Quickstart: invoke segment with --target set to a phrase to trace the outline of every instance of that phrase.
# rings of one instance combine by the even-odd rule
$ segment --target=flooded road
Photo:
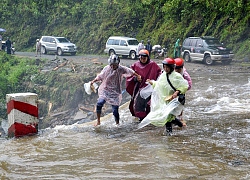
[[[246,180],[250,178],[250,74],[242,72],[229,72],[225,73],[215,72],[206,73],[189,71],[193,81],[193,88],[185,94],[187,98],[184,113],[184,118],[187,122],[187,129],[173,128],[174,136],[163,136],[164,128],[150,126],[137,130],[138,122],[130,115],[127,103],[120,108],[121,125],[116,128],[113,117],[109,115],[101,119],[102,126],[94,128],[93,123],[77,124],[66,126],[57,126],[52,129],[48,128],[39,131],[39,135],[35,136],[16,139],[10,139],[0,138],[0,179],[33,179],[80,180],[84,179],[145,180],[161,179],[196,180]]]

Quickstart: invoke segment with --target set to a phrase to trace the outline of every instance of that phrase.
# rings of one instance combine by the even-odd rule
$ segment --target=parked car
[[[201,37],[189,37],[187,38],[183,41],[182,50],[181,54],[184,59],[186,62],[190,62],[194,60],[197,61],[201,61],[208,65],[212,65],[215,61],[220,61],[224,64],[230,64],[234,56],[234,55],[231,49],[225,47],[217,38],[209,36],[205,36]]]
[[[60,56],[63,55],[65,53],[70,53],[71,55],[75,55],[77,51],[77,48],[75,44],[71,43],[68,39],[64,37],[46,36],[42,36],[40,40],[41,44],[41,53],[44,54],[51,52],[58,53],[56,54]]]
[[[113,36],[109,37],[106,43],[106,47],[104,51],[106,53],[110,55],[115,54],[129,57],[132,59],[136,59],[137,56],[136,51],[137,53],[137,48],[139,43],[137,39],[135,38],[126,37],[118,36]]]

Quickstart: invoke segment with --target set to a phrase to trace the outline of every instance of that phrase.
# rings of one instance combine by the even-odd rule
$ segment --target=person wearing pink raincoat
[[[174,59],[176,64],[175,71],[181,74],[184,78],[185,79],[187,80],[188,84],[188,90],[190,90],[192,86],[192,80],[189,74],[184,66],[184,60],[181,58],[176,58]]]
[[[122,82],[123,78],[129,77],[134,75],[139,78],[142,78],[135,71],[125,66],[119,65],[120,61],[120,57],[114,54],[109,57],[108,61],[109,65],[105,66],[101,72],[101,73],[97,75],[95,79],[91,81],[91,85],[93,85],[93,83],[97,81],[101,81],[101,85],[99,86],[98,93],[99,99],[98,97],[96,110],[97,116],[97,123],[94,125],[96,126],[100,125],[100,121],[101,113],[103,105],[107,102],[108,104],[112,105],[113,114],[115,118],[115,121],[118,126],[120,118],[119,115],[119,105],[121,104],[122,96]]]
[[[176,72],[180,73],[183,77],[188,83],[188,90],[190,90],[192,86],[192,80],[189,74],[184,66],[184,59],[180,58],[176,58],[174,59],[176,64],[175,69]],[[180,115],[178,117],[185,125],[186,127],[186,124],[183,119],[182,117],[183,113],[183,110]]]

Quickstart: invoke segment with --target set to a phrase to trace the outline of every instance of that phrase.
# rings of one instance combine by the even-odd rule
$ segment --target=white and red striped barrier
[[[8,121],[8,136],[11,137],[19,137],[29,135],[33,135],[38,133],[38,109],[37,105],[38,99],[37,94],[33,93],[15,93],[13,94],[6,94],[7,107]]]

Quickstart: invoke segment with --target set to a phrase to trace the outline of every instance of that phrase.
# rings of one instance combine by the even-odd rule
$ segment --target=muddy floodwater
[[[180,129],[176,127],[173,130],[173,136],[164,136],[164,128],[151,126],[145,127],[137,131],[138,122],[129,114],[127,103],[120,108],[121,125],[116,128],[114,119],[110,116],[103,117],[101,126],[97,128],[93,127],[94,122],[62,126],[40,130],[37,136],[12,139],[0,138],[0,179],[19,180],[51,179],[56,180],[98,180],[102,179],[127,180],[153,180],[157,179],[186,180],[250,180],[250,74],[246,72],[231,72],[207,71],[206,73],[189,71],[193,81],[193,88],[185,94],[187,98],[183,117],[187,123],[187,129]]]

